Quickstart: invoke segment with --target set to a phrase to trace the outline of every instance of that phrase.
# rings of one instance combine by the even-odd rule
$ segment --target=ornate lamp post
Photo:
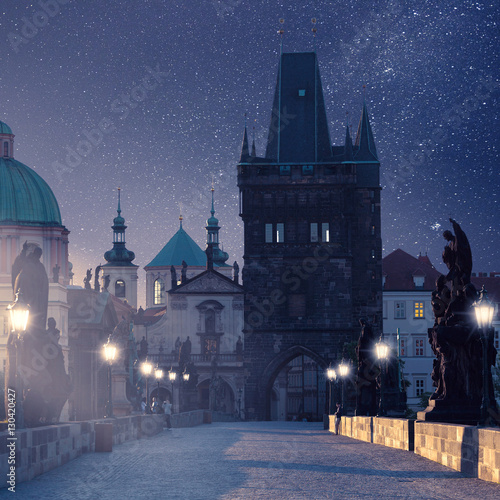
[[[149,398],[149,386],[148,388],[149,377],[151,374],[153,369],[153,365],[147,359],[142,363],[141,367],[141,371],[144,376],[145,376],[146,380],[146,412],[147,414],[151,413],[151,410]]]
[[[22,378],[19,372],[18,368],[21,363],[21,355],[20,350],[21,348],[22,336],[26,330],[29,318],[29,306],[23,299],[21,292],[16,293],[14,302],[7,307],[10,315],[11,325],[14,339],[15,359],[15,374],[13,377],[15,381],[16,417],[16,422],[17,428],[24,428],[23,396],[24,391]]]
[[[490,406],[489,393],[489,384],[488,384],[490,372],[488,362],[488,347],[490,331],[493,319],[493,315],[495,309],[493,305],[487,298],[487,293],[483,285],[480,294],[480,298],[473,305],[476,316],[478,327],[480,331],[482,347],[483,375],[483,393],[481,411],[481,423],[485,424],[488,417],[488,410]]]
[[[332,398],[332,386],[335,381],[337,377],[337,374],[335,370],[330,366],[327,370],[326,372],[327,378],[329,382],[329,398],[328,409],[328,413],[331,414],[332,410],[332,404],[331,406]]]
[[[172,402],[172,413],[174,410],[174,381],[175,383],[177,373],[174,370],[173,372],[172,366],[170,370],[168,373],[170,382],[171,382]]]
[[[114,418],[113,412],[112,395],[112,365],[114,360],[116,356],[117,349],[115,345],[111,341],[109,336],[107,343],[103,347],[104,355],[105,359],[108,364],[108,400],[106,406],[106,413],[105,418]]]
[[[344,396],[345,388],[344,390],[345,383],[345,379],[349,373],[349,365],[344,361],[342,361],[340,365],[338,367],[338,373],[339,375],[342,379],[342,397],[341,395],[342,401],[342,408],[345,412],[344,407]]]
[[[182,389],[182,393],[183,397],[182,406],[180,404],[180,411],[186,411],[187,407],[188,407],[187,402],[186,391],[186,387],[189,381],[190,375],[191,374],[187,371],[187,367],[186,366],[182,374],[183,385]]]
[[[384,397],[384,390],[386,361],[387,361],[389,354],[389,346],[381,339],[375,346],[376,355],[379,360],[380,364],[380,375],[381,379],[380,386],[380,392],[379,409],[378,416],[385,416]]]
[[[163,377],[163,371],[158,365],[155,369],[155,377],[157,381],[157,402],[159,406],[160,404],[160,400],[159,396],[160,392],[160,381]]]

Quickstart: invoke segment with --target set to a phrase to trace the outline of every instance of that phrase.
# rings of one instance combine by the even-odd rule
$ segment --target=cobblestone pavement
[[[183,499],[196,500],[225,499],[387,499],[500,499],[500,486],[471,478],[411,453],[333,435],[322,429],[322,423],[263,422],[259,423],[218,423],[185,429],[174,429],[150,438],[115,446],[113,452],[88,454],[31,481],[17,485],[15,494],[22,499],[52,500],[67,499]],[[13,494],[1,489],[0,498]]]

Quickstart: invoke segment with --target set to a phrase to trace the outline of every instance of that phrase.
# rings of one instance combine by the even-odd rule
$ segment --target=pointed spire
[[[364,96],[363,109],[358,128],[355,144],[356,151],[355,154],[355,161],[378,161],[378,157],[376,149],[372,131],[369,120],[365,97]],[[364,86],[364,92],[366,92],[366,86]]]
[[[252,150],[251,155],[252,157],[256,157],[257,156],[256,154],[255,137],[255,126],[253,126],[253,133],[252,146]]]
[[[211,214],[213,218],[215,213],[214,204],[214,179],[212,175],[212,182],[211,191],[212,199]]]
[[[119,216],[121,213],[121,189],[122,188],[118,187],[118,206],[117,211]]]
[[[247,129],[246,124],[245,124],[243,141],[242,146],[240,158],[240,163],[244,163],[248,161],[250,155],[249,152],[248,140]]]
[[[347,120],[346,123],[346,132],[344,150],[344,162],[352,162],[353,160],[353,151],[352,140],[350,134],[349,125]]]

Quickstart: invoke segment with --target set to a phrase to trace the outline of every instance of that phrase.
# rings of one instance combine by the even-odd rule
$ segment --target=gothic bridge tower
[[[382,310],[382,273],[379,162],[365,103],[363,107],[354,145],[347,126],[344,144],[340,146],[331,145],[316,53],[285,53],[281,55],[265,157],[256,157],[254,144],[249,148],[246,126],[238,169],[238,184],[240,191],[240,214],[244,223],[244,254],[243,283],[245,290],[245,402],[247,419],[270,419],[273,388],[278,374],[294,358],[305,354],[322,369],[341,360],[344,343],[358,338],[360,330],[358,321],[361,316],[372,322],[375,333],[381,332]]]

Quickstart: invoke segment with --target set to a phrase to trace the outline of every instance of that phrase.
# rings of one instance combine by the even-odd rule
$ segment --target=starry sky
[[[134,251],[140,269],[139,304],[145,305],[144,268],[179,228],[179,211],[184,215],[184,228],[204,249],[206,220],[210,209],[210,185],[214,177],[216,204],[224,250],[242,266],[243,230],[238,210],[236,175],[246,112],[250,135],[254,131],[258,156],[264,155],[278,65],[280,17],[284,19],[284,52],[317,50],[332,144],[343,145],[346,114],[355,132],[363,103],[363,85],[381,165],[383,255],[400,248],[415,256],[427,252],[432,262],[442,269],[443,229],[451,228],[450,215],[459,222],[471,241],[475,272],[500,271],[499,196],[499,14],[494,2],[410,0],[352,1],[199,0],[195,2],[172,0],[123,0],[117,3],[101,0],[44,0],[33,2],[2,0],[0,8],[0,118],[14,130],[16,159],[35,169],[51,186],[59,202],[64,225],[70,230],[70,260],[74,263],[75,284],[82,285],[86,269],[105,262],[102,254],[112,247],[112,219],[116,216],[117,187],[122,187],[122,212],[127,224],[127,248]],[[316,18],[317,37],[313,40],[311,18]]]

